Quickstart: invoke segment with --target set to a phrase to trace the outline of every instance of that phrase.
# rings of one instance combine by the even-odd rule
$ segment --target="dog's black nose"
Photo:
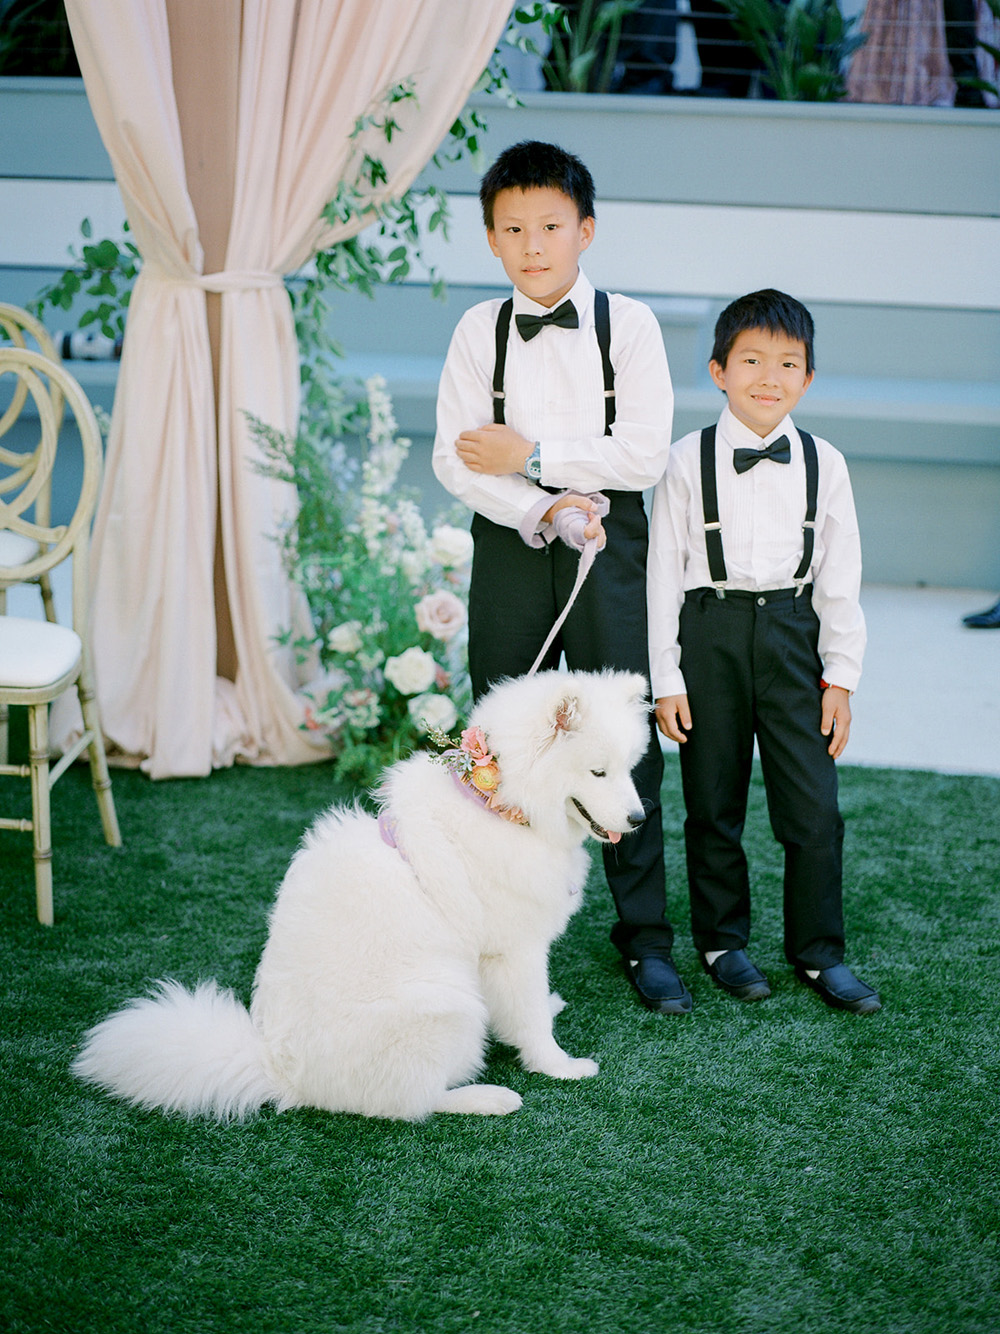
[[[629,826],[634,829],[641,825],[645,819],[645,812],[640,811],[629,814],[627,818]]]

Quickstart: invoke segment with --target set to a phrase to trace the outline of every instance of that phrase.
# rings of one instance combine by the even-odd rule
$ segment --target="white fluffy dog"
[[[629,673],[546,672],[505,682],[481,700],[470,719],[493,758],[492,808],[440,760],[421,752],[387,770],[380,791],[382,823],[358,808],[333,807],[309,829],[278,891],[248,1013],[232,993],[206,981],[192,993],[173,981],[160,982],[153,997],[134,1001],[90,1030],[73,1068],[78,1075],[135,1104],[193,1115],[240,1118],[269,1102],[281,1109],[302,1106],[415,1121],[435,1112],[504,1114],[518,1109],[522,1099],[507,1087],[472,1083],[482,1069],[488,1030],[517,1049],[526,1069],[566,1080],[597,1074],[595,1061],[569,1056],[554,1039],[552,1019],[562,1003],[548,991],[548,952],[578,906],[589,863],[584,839],[615,842],[644,818],[630,774],[648,742],[646,681]]]

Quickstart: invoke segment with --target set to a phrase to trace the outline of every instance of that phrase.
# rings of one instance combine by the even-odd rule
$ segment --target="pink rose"
[[[471,727],[464,730],[461,734],[461,747],[472,759],[475,766],[489,765],[493,758],[492,754],[489,750],[484,734],[479,727]]]
[[[441,642],[448,642],[465,626],[467,619],[466,609],[460,598],[445,589],[426,595],[415,605],[416,626],[423,632],[428,633]]]

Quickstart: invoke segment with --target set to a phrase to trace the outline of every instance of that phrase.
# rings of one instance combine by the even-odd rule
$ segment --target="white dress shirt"
[[[792,587],[802,555],[806,494],[805,463],[800,437],[789,415],[763,440],[725,407],[716,432],[716,461],[719,514],[727,575],[725,588],[762,591]],[[678,635],[679,613],[686,591],[713,586],[705,543],[700,464],[700,431],[693,432],[672,445],[666,475],[656,488],[652,513],[647,586],[653,698],[686,693]],[[841,453],[824,440],[816,438],[819,477],[814,553],[807,580],[813,583],[812,602],[820,621],[819,649],[824,681],[854,691],[860,678],[866,631],[860,603],[861,553],[856,513],[846,463]],[[766,459],[739,475],[732,462],[735,448],[763,448],[785,434],[791,445],[791,462],[785,466]]]
[[[651,486],[663,475],[669,450],[673,395],[661,330],[649,307],[624,295],[610,294],[611,358],[615,373],[616,416],[610,437],[605,435],[604,385],[601,358],[594,327],[594,287],[581,272],[567,297],[576,306],[580,328],[545,327],[527,343],[516,329],[516,314],[546,315],[547,309],[515,289],[504,378],[506,424],[530,441],[541,442],[541,481],[548,487],[567,488],[586,494],[601,490],[641,491]],[[444,487],[471,508],[500,525],[518,528],[539,499],[539,487],[520,474],[494,476],[473,472],[458,458],[455,446],[459,434],[493,422],[492,384],[495,359],[495,329],[501,298],[475,305],[462,316],[452,337],[439,387],[433,469]]]

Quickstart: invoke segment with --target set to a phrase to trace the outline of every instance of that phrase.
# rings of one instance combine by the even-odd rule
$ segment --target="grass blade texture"
[[[485,1078],[517,1088],[526,1106],[506,1119],[439,1117],[415,1126],[300,1110],[227,1127],[135,1111],[72,1079],[68,1069],[83,1030],[157,977],[216,978],[248,999],[271,899],[305,824],[335,797],[328,768],[221,771],[204,780],[153,783],[136,773],[114,773],[124,848],[105,848],[86,770],[72,769],[54,791],[56,927],[35,924],[30,837],[0,833],[3,1027],[0,1329],[10,1332],[284,1334],[409,1331],[425,1334],[625,1334],[808,1334],[838,1330],[981,1334],[1000,1328],[998,1266],[998,869],[1000,780],[844,767],[849,962],[883,993],[884,1011],[868,1019],[834,1013],[795,981],[781,954],[781,862],[755,775],[748,835],[756,913],[752,954],[772,980],[772,998],[745,1006],[714,989],[698,966],[688,934],[678,764],[668,757],[665,796],[670,912],[678,928],[677,961],[696,998],[691,1018],[658,1018],[636,1005],[607,939],[611,902],[599,875],[552,959],[552,984],[571,1002],[556,1024],[568,1051],[600,1059],[599,1077],[567,1085],[521,1071],[509,1049],[493,1047]]]

